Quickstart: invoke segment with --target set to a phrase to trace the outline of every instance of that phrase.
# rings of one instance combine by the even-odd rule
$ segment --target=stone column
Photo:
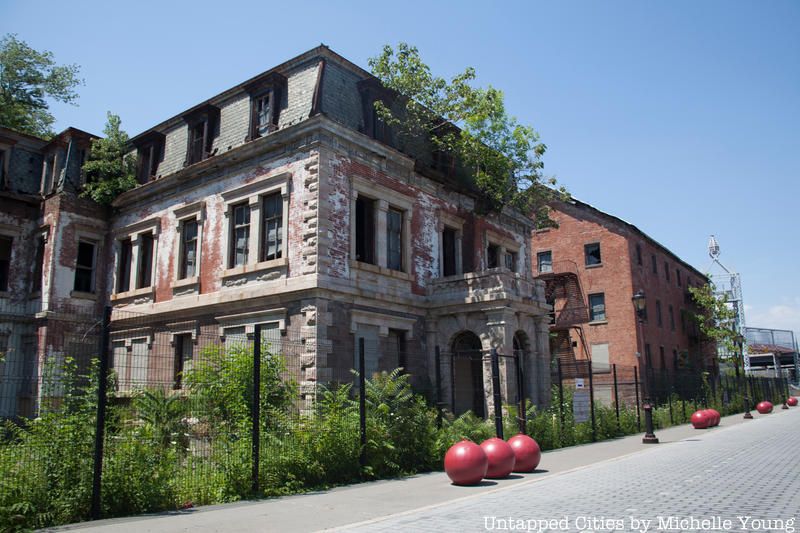
[[[513,329],[515,322],[514,312],[510,307],[504,307],[491,308],[483,310],[487,318],[485,333],[481,335],[484,349],[488,353],[484,360],[484,387],[487,409],[487,414],[492,415],[494,410],[490,352],[494,347],[500,356],[500,366],[501,398],[503,403],[515,402],[515,376],[512,362],[507,356],[513,355]]]

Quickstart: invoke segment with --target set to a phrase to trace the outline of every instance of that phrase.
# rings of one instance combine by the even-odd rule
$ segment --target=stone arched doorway
[[[452,364],[453,404],[454,414],[459,415],[470,410],[477,416],[482,418],[486,416],[484,386],[483,353],[481,340],[476,334],[470,331],[465,331],[458,334],[453,340],[451,347],[453,360]]]

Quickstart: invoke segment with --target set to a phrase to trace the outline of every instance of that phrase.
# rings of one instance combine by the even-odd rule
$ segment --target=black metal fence
[[[408,349],[404,338],[358,339],[352,346],[318,346],[314,336],[280,329],[280,324],[225,325],[175,320],[157,325],[149,316],[106,310],[99,321],[89,308],[74,308],[44,317],[6,350],[0,402],[5,420],[0,437],[0,527],[33,527],[171,508],[232,501],[245,497],[286,494],[319,487],[440,467],[442,452],[458,432],[435,433],[466,411],[493,421],[492,433],[529,432],[547,448],[629,433],[641,427],[640,405],[646,396],[655,402],[658,425],[685,422],[695,406],[715,406],[731,412],[762,399],[780,400],[787,394],[783,380],[763,378],[734,378],[652,369],[642,375],[637,367],[594,365],[588,361],[556,362],[551,371],[532,368],[523,349],[506,354],[466,344],[451,350],[434,349],[434,355]]]
[[[652,368],[643,370],[638,366],[594,363],[588,360],[565,362],[556,360],[551,376],[555,392],[554,405],[558,407],[560,424],[579,424],[585,422],[591,425],[592,441],[627,432],[623,426],[635,423],[637,431],[641,431],[643,426],[641,405],[646,402],[653,405],[656,428],[687,422],[694,410],[711,407],[716,408],[724,415],[754,409],[758,402],[764,400],[782,404],[789,395],[788,382],[786,378],[729,375],[696,370]],[[602,414],[608,420],[613,414],[612,427],[599,428],[598,417]]]

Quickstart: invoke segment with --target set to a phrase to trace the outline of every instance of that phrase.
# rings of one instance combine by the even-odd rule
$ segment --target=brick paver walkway
[[[600,464],[431,507],[343,528],[347,531],[459,531],[643,531],[768,531],[794,533],[800,513],[800,415],[799,411],[788,413],[776,413],[718,432],[698,433],[696,437],[665,445],[658,445],[647,451]]]

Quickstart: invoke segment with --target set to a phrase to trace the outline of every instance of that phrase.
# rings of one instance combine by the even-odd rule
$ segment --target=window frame
[[[657,325],[659,327],[663,327],[663,315],[662,311],[661,302],[658,298],[655,303],[656,307]]]
[[[113,283],[114,291],[111,296],[111,301],[135,296],[154,295],[158,280],[157,263],[160,244],[161,222],[160,217],[152,217],[147,219],[113,230],[114,240],[114,278]],[[150,269],[151,282],[150,286],[138,288],[141,247],[141,237],[146,234],[151,234],[153,242],[153,246]],[[129,239],[131,243],[130,267],[126,270],[129,278],[127,291],[120,291],[121,285],[121,276],[126,273],[121,267],[122,258],[122,243]]]
[[[357,269],[378,270],[384,269],[384,273],[404,279],[410,279],[411,251],[410,240],[414,201],[409,197],[383,186],[378,185],[363,177],[356,175],[351,177],[350,226],[350,267]],[[357,216],[356,212],[359,198],[365,198],[374,202],[374,264],[357,259]],[[402,229],[401,236],[402,270],[395,270],[388,267],[388,213],[391,208],[402,213]]]
[[[404,244],[403,239],[403,231],[405,212],[393,206],[389,206],[386,212],[386,267],[391,270],[405,272],[403,248]]]
[[[156,240],[153,232],[144,232],[137,236],[139,243],[138,242],[139,251],[136,264],[136,279],[135,290],[148,289],[154,286],[154,268],[156,260]],[[142,253],[145,251],[149,253],[149,257]],[[149,251],[145,244],[149,242]]]
[[[483,260],[486,269],[495,268],[501,268],[515,274],[521,274],[524,261],[523,250],[523,246],[509,238],[500,234],[494,230],[486,228],[484,235]],[[497,260],[497,264],[494,268],[489,266],[489,251],[490,247],[496,247]],[[515,270],[507,268],[506,261],[508,254],[512,254],[516,256]]]
[[[540,274],[553,273],[553,255],[552,250],[546,250],[544,251],[537,252],[537,272]],[[545,264],[542,260],[542,257],[546,254],[549,255],[549,270],[545,270],[541,267]]]
[[[636,261],[638,266],[642,266],[643,264],[642,248],[640,243],[636,243],[635,246]]]
[[[137,161],[136,178],[138,183],[144,184],[154,179],[157,175],[158,168],[164,157],[165,137],[163,133],[154,130],[147,133],[135,142],[137,150]]]
[[[187,140],[186,155],[184,163],[184,167],[190,166],[205,160],[215,155],[213,144],[217,131],[220,120],[220,108],[210,104],[205,104],[197,108],[184,115],[183,118],[187,126]],[[200,153],[196,155],[193,150],[193,146],[198,142],[197,131],[202,128],[200,147]]]
[[[656,275],[658,274],[658,265],[657,261],[656,254],[651,254],[651,269],[653,274]]]
[[[439,277],[443,277],[455,275],[460,275],[464,273],[463,262],[463,233],[464,219],[453,214],[439,209],[437,215],[438,222],[437,229],[437,234],[439,238],[438,248],[439,266]],[[453,231],[453,274],[445,274],[446,252],[444,238],[444,233],[446,230]]]
[[[607,312],[607,307],[605,301],[605,292],[598,292],[596,293],[592,293],[587,295],[587,304],[589,312],[589,323],[604,323],[608,321]],[[602,317],[596,317],[594,309],[595,305],[593,305],[592,301],[593,297],[600,297],[602,300]]]
[[[666,282],[670,282],[671,281],[670,276],[670,270],[668,261],[664,261],[665,280]]]
[[[32,295],[41,294],[43,287],[44,265],[44,261],[49,234],[49,228],[37,233],[34,237],[35,244],[34,255],[34,264],[31,282],[31,291]]]
[[[190,203],[174,211],[175,222],[177,231],[173,253],[178,259],[178,265],[174,273],[172,285],[174,291],[180,289],[184,292],[189,289],[193,288],[195,293],[199,291],[199,281],[202,270],[203,246],[204,242],[203,238],[206,214],[206,202],[202,200]],[[190,222],[197,224],[197,230],[195,243],[195,270],[193,276],[188,276],[182,265],[185,253],[185,225]]]
[[[587,268],[594,268],[599,267],[603,265],[602,256],[602,251],[601,243],[598,241],[584,244],[584,266]],[[597,262],[593,263],[590,263],[590,257],[592,257],[592,252],[590,251],[590,247],[593,247],[596,246],[597,256]]]
[[[77,241],[74,271],[74,279],[72,292],[77,293],[91,294],[93,295],[97,293],[96,281],[97,275],[96,276],[98,254],[99,250],[99,241],[84,237],[79,237]],[[81,244],[92,245],[92,256],[91,265],[88,267],[84,265],[79,265],[80,251]],[[78,281],[78,272],[80,268],[83,271],[89,270],[89,290],[82,290],[77,287]]]
[[[266,136],[278,129],[282,96],[286,89],[287,81],[286,77],[276,72],[272,72],[247,85],[244,89],[249,96],[249,117],[248,132],[245,138],[246,143]],[[259,130],[262,125],[258,122],[258,104],[265,98],[269,98],[269,110],[267,114],[266,129],[265,133]]]
[[[225,239],[224,244],[225,253],[223,279],[233,276],[238,276],[250,272],[288,266],[289,233],[288,222],[290,210],[290,189],[292,174],[284,172],[269,176],[221,194],[224,204],[223,234]],[[281,237],[282,253],[280,258],[261,261],[263,224],[262,210],[264,206],[264,198],[275,193],[280,193],[282,201]],[[234,215],[235,208],[247,203],[250,213],[250,228],[246,263],[234,267],[230,255],[235,244],[233,240],[235,222]]]

